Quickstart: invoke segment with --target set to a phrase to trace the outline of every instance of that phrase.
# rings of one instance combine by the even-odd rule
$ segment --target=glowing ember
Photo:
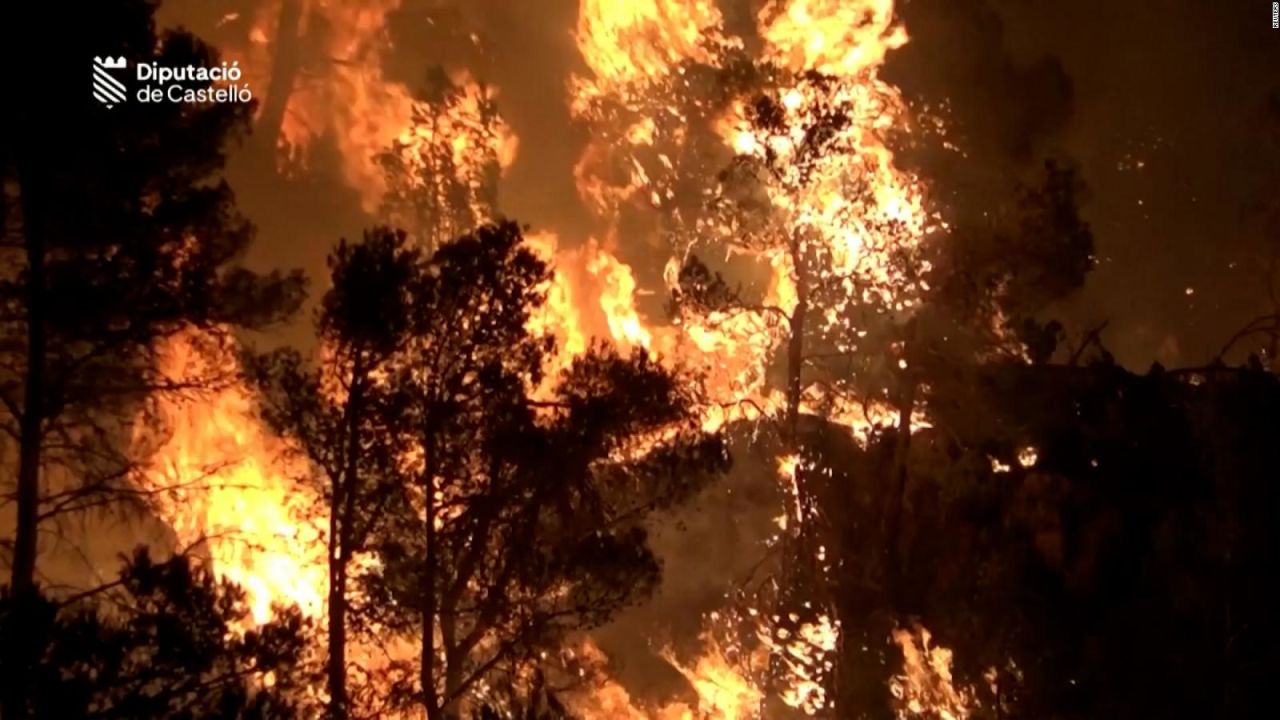
[[[1018,452],[1018,461],[1021,466],[1025,468],[1029,468],[1035,465],[1038,460],[1038,452],[1036,448],[1032,447],[1025,447]]]

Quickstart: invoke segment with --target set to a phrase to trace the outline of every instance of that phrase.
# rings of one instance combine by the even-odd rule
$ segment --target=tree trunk
[[[898,400],[899,424],[895,438],[891,485],[885,513],[885,526],[883,550],[886,564],[885,570],[890,596],[895,604],[900,600],[899,595],[901,568],[900,548],[902,519],[908,482],[908,465],[910,446],[912,416],[914,412],[918,384],[913,376],[906,376],[901,380],[904,384]]]
[[[804,275],[799,247],[793,244],[791,251],[796,283],[796,305],[789,318],[789,331],[787,361],[786,412],[784,434],[784,440],[787,452],[795,453],[799,452],[799,415],[803,389],[804,341],[808,299],[807,279]]]
[[[331,720],[344,720],[348,713],[348,700],[346,687],[345,658],[346,639],[345,630],[345,613],[346,609],[345,590],[345,560],[341,561],[334,560],[331,555],[330,584],[328,596],[328,658],[327,667],[329,699],[329,716]]]
[[[40,495],[40,471],[44,425],[43,397],[46,379],[45,246],[39,205],[43,188],[39,187],[37,163],[27,157],[19,166],[22,230],[27,262],[25,296],[27,328],[23,405],[19,425],[19,454],[16,495],[16,523],[10,582],[10,590],[15,603],[14,608],[16,635],[12,646],[1,649],[8,657],[5,661],[12,669],[0,697],[0,714],[5,718],[24,718],[28,716],[27,673],[36,666],[43,649],[43,639],[33,633],[40,625],[27,616],[37,605],[35,574],[37,556]]]
[[[462,657],[450,653],[447,658],[445,670],[445,695],[446,701],[442,710],[442,717],[446,720],[459,720],[461,704],[453,695],[462,683]]]
[[[345,466],[339,476],[333,479],[330,531],[328,614],[328,665],[329,715],[336,720],[345,720],[349,711],[349,700],[347,691],[345,657],[346,643],[345,622],[347,605],[346,590],[347,569],[352,552],[354,518],[358,488],[360,444],[360,424],[362,419],[366,372],[363,353],[357,350],[353,365],[351,387],[346,409],[347,429]]]
[[[458,602],[451,588],[442,588],[440,601],[437,607],[441,632],[441,647],[445,662],[443,670],[444,677],[443,692],[440,701],[444,720],[457,720],[459,704],[454,696],[462,682],[463,651],[458,646],[455,609]],[[457,581],[466,582],[460,576]]]
[[[331,481],[332,505],[330,512],[329,533],[329,564],[327,660],[327,683],[329,695],[328,713],[331,720],[343,720],[347,714],[347,701],[345,667],[345,611],[346,607],[345,588],[346,559],[343,546],[344,527],[341,517],[345,502],[344,489],[345,481],[340,475]]]
[[[275,39],[271,74],[261,113],[256,125],[256,133],[261,150],[267,159],[273,159],[278,142],[289,100],[300,65],[300,37],[299,33],[304,0],[282,0]]]
[[[434,486],[436,452],[433,441],[433,432],[429,427],[425,433],[424,451],[425,459],[424,477],[425,513],[425,560],[422,610],[420,683],[422,688],[423,702],[428,720],[443,720],[442,709],[435,691],[435,660],[436,650],[434,634],[435,621],[437,614],[435,588],[436,573],[435,534],[434,522],[436,514]]]
[[[39,222],[38,192],[32,166],[25,163],[21,177],[21,203],[23,219],[23,232],[27,261],[26,295],[27,319],[26,363],[22,416],[19,421],[19,463],[17,475],[17,505],[16,532],[12,564],[11,589],[15,596],[26,596],[34,593],[38,535],[40,465],[42,450],[43,414],[42,402],[45,382],[46,339],[45,335],[44,282],[45,247]]]

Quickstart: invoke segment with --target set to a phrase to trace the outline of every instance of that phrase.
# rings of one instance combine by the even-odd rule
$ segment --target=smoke
[[[1025,58],[1016,57],[1010,47],[1003,20],[986,0],[910,0],[899,5],[898,12],[912,40],[888,59],[883,73],[886,80],[899,87],[917,112],[939,116],[946,125],[946,138],[956,150],[945,150],[936,142],[907,148],[903,160],[915,164],[930,181],[931,197],[955,217],[976,214],[991,209],[992,200],[1006,195],[1012,182],[1037,168],[1042,157],[1062,153],[1061,136],[1073,117],[1075,102],[1074,86],[1059,57],[1037,52]]]
[[[625,612],[610,625],[595,634],[598,645],[611,657],[613,674],[636,698],[677,702],[688,688],[685,678],[659,655],[667,647],[679,658],[694,657],[702,650],[700,638],[709,614],[722,610],[734,593],[762,580],[770,568],[763,569],[770,554],[768,543],[779,531],[775,520],[787,503],[776,475],[773,457],[749,437],[740,436],[733,449],[734,467],[730,474],[684,505],[656,518],[650,534],[653,547],[662,560],[663,576],[660,588],[650,601]]]
[[[1095,233],[1098,263],[1081,294],[1054,312],[1076,331],[1110,321],[1102,339],[1120,362],[1141,371],[1156,359],[1168,366],[1201,364],[1216,355],[1224,340],[1251,317],[1270,310],[1265,269],[1275,254],[1274,201],[1280,146],[1269,140],[1268,98],[1278,85],[1270,72],[1280,59],[1265,13],[1188,0],[1152,5],[1094,0],[1066,3],[1028,3],[1015,0],[904,0],[897,8],[913,40],[890,58],[884,74],[921,108],[946,117],[957,151],[904,153],[931,180],[934,198],[947,203],[953,212],[981,215],[1005,189],[1009,180],[1036,168],[1042,156],[1068,157],[1077,163],[1091,195],[1082,212]]]

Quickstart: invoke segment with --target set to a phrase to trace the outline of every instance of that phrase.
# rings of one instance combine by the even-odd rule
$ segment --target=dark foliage
[[[726,459],[718,438],[704,435],[696,422],[693,378],[664,369],[642,352],[627,357],[606,346],[596,346],[553,378],[544,377],[553,359],[553,339],[528,332],[529,318],[541,305],[551,270],[525,248],[517,224],[483,226],[427,255],[407,246],[403,235],[383,230],[368,233],[361,244],[340,244],[331,261],[333,288],[324,298],[317,325],[323,354],[311,368],[293,351],[280,351],[254,361],[270,422],[297,440],[320,475],[330,518],[330,687],[339,687],[348,669],[342,657],[348,623],[363,634],[418,634],[422,649],[417,670],[405,664],[379,681],[394,688],[392,700],[424,705],[429,713],[455,713],[460,699],[479,683],[510,687],[512,702],[521,698],[519,669],[571,631],[595,627],[653,590],[660,572],[641,524],[650,512],[685,498],[721,469]],[[348,579],[349,560],[360,552],[375,553],[379,564]]]
[[[1002,671],[1000,703],[1009,705],[1003,716],[1032,718],[1247,717],[1263,715],[1271,701],[1266,678],[1277,665],[1277,627],[1267,601],[1279,588],[1280,537],[1272,517],[1280,497],[1273,479],[1279,456],[1273,439],[1280,413],[1280,386],[1272,374],[1232,370],[1136,376],[1102,364],[1086,368],[996,368],[978,372],[971,387],[989,413],[975,423],[973,414],[942,415],[938,432],[921,451],[912,490],[918,525],[905,540],[912,548],[914,610],[931,617],[968,653],[965,670],[972,677],[991,665]],[[1037,460],[1025,468],[1017,459],[1018,448],[1035,447]],[[1007,473],[993,473],[989,458],[998,458],[1012,469]],[[1016,657],[1016,670],[1004,664]]]
[[[203,718],[292,719],[304,714],[304,688],[312,681],[303,662],[308,627],[295,609],[278,609],[274,620],[254,628],[244,596],[238,588],[213,580],[210,574],[180,556],[157,563],[141,548],[128,560],[117,582],[68,604],[43,596],[16,598],[6,593],[0,600],[0,678],[26,677],[28,685],[24,716],[45,718],[196,719]],[[13,664],[26,662],[33,657],[36,663],[19,670]]]
[[[1271,519],[1280,498],[1272,478],[1280,457],[1272,440],[1280,410],[1280,382],[1263,371],[1222,369],[1137,376],[1103,363],[1084,367],[1003,365],[971,368],[963,385],[951,388],[953,403],[933,407],[935,425],[913,441],[900,550],[899,591],[892,598],[868,578],[879,573],[861,550],[877,535],[876,482],[867,483],[892,454],[892,434],[865,450],[828,445],[826,460],[847,466],[823,501],[830,508],[843,567],[837,592],[844,616],[860,619],[846,628],[843,706],[859,708],[857,717],[887,717],[883,688],[898,667],[897,653],[878,643],[891,629],[922,621],[937,642],[956,651],[958,682],[976,689],[982,708],[975,717],[1036,718],[1252,717],[1264,714],[1271,701],[1265,676],[1276,666],[1276,624],[1266,602],[1279,588],[1280,535]],[[984,674],[997,670],[995,690]]]
[[[134,1],[85,5],[71,28],[53,7],[26,3],[6,7],[0,25],[57,39],[64,51],[42,54],[40,73],[21,73],[13,92],[33,98],[4,113],[0,137],[0,179],[4,198],[0,268],[0,425],[19,447],[16,492],[19,522],[13,549],[14,588],[23,592],[33,584],[37,526],[61,515],[139,498],[127,481],[138,460],[128,439],[144,398],[153,393],[208,382],[209,378],[170,378],[157,370],[157,353],[165,340],[195,328],[219,335],[230,327],[262,327],[286,318],[300,302],[302,283],[298,273],[253,274],[237,265],[253,233],[250,224],[237,212],[231,190],[220,175],[228,144],[242,136],[253,107],[242,104],[125,103],[109,110],[92,98],[89,81],[93,56],[123,56],[131,63],[208,66],[217,61],[214,51],[187,33],[156,33],[153,2]],[[6,54],[4,66],[15,68],[29,64]],[[34,83],[60,90],[41,93]]]

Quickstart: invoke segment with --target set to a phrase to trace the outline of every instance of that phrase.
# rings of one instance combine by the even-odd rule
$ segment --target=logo
[[[125,102],[131,93],[139,103],[181,103],[204,104],[235,102],[243,103],[252,102],[253,96],[247,82],[241,83],[243,76],[238,61],[210,66],[191,65],[171,66],[139,60],[133,63],[133,78],[129,77],[129,63],[125,57],[95,56],[93,60],[93,97],[108,109]],[[130,80],[134,81],[131,88],[125,85]]]
[[[126,86],[109,71],[124,70],[127,66],[125,58],[100,57],[94,56],[93,61],[93,94],[95,98],[109,109],[126,100],[127,94]]]

